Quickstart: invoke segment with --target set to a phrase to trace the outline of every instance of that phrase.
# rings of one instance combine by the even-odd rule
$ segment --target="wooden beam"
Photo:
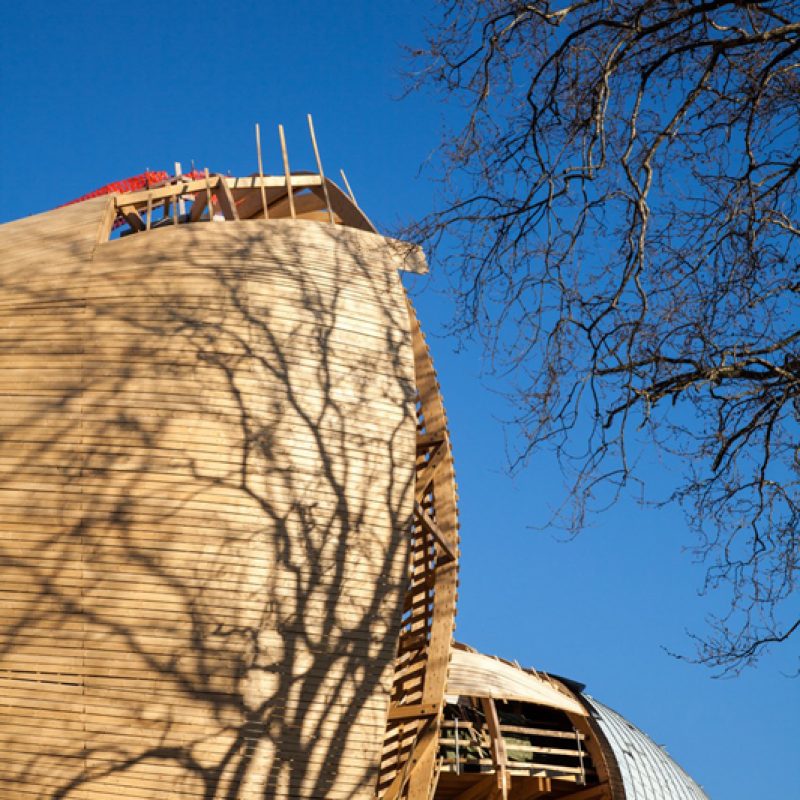
[[[503,800],[508,800],[509,784],[507,753],[504,740],[501,733],[495,704],[492,697],[482,697],[481,702],[490,736],[492,758],[497,774],[497,785],[499,797]]]
[[[412,705],[395,705],[391,706],[388,714],[388,720],[393,721],[402,719],[421,718],[429,717],[438,713],[438,707],[434,704],[416,704]]]
[[[189,194],[194,194],[205,189],[207,185],[204,177],[196,180],[182,181],[154,189],[124,193],[116,195],[116,203],[118,208],[132,206],[145,206],[149,196],[155,202],[170,197],[179,197]],[[230,177],[215,175],[210,177],[211,189],[216,188],[223,180],[231,190],[258,189],[262,187],[266,189],[277,189],[286,187],[286,181],[285,176],[266,176]],[[320,188],[322,183],[319,175],[293,175],[291,179],[292,185],[295,189],[306,188]]]
[[[422,631],[406,633],[401,636],[398,645],[398,653],[400,654],[416,650],[420,650],[428,646],[428,635],[426,630],[420,630]]]
[[[307,115],[311,140],[318,168],[318,172],[322,181],[322,186],[329,215],[329,220],[331,224],[335,224],[335,220],[333,211],[331,207],[327,184],[324,178],[324,174],[321,160],[318,148],[311,114]]]
[[[110,194],[107,198],[107,204],[105,208],[101,223],[97,229],[97,243],[102,243],[108,241],[113,230],[113,226],[118,214],[115,197]]]
[[[131,207],[126,206],[120,208],[120,212],[133,231],[141,231],[145,230],[145,224],[141,217],[135,208],[131,206]]]
[[[432,536],[443,551],[447,560],[456,560],[456,555],[445,540],[444,535],[435,521],[430,516],[426,510],[421,506],[419,502],[415,502],[414,507],[415,518],[426,531]]]
[[[152,197],[154,202],[169,197],[185,194],[192,194],[206,187],[205,178],[183,182],[183,181],[154,189],[125,193],[117,195],[117,207],[133,205],[137,206],[146,204],[148,197]],[[212,176],[211,181],[212,189],[219,181],[221,176]]]
[[[209,221],[213,221],[214,217],[213,198],[211,187],[210,176],[208,168],[204,168],[206,188],[207,202]]]
[[[342,178],[351,201],[358,208],[358,204],[355,197],[351,187],[345,173],[343,169],[340,169],[340,173]]]
[[[217,188],[217,199],[221,210],[227,220],[232,221],[239,221],[239,216],[231,190],[226,181],[221,180]]]
[[[329,201],[334,212],[340,216],[344,225],[368,231],[375,232],[375,228],[364,213],[345,193],[342,189],[328,179],[326,179]],[[325,196],[321,187],[317,190]]]
[[[291,176],[283,126],[279,124],[278,128],[286,183],[291,218],[295,218],[295,212]]]
[[[416,443],[417,447],[417,451],[425,451],[432,448],[441,446],[444,442],[444,435],[441,433],[423,433],[417,435],[417,439]]]
[[[265,188],[263,184],[263,180],[264,176],[263,169],[262,154],[260,134],[260,127],[258,123],[256,123],[255,127],[257,150],[257,156],[259,175],[261,181],[260,192],[264,219],[269,219],[269,215],[267,205]]]
[[[189,222],[198,222],[210,200],[210,191],[200,191],[195,193],[195,199],[189,214]]]
[[[493,773],[483,777],[468,789],[454,797],[453,800],[482,800],[491,796],[495,788],[495,781],[496,777]]]
[[[285,176],[265,176],[261,179],[259,176],[231,177],[224,176],[224,180],[232,190],[256,189],[262,186],[267,189],[286,188]],[[295,189],[321,187],[321,180],[318,174],[295,174],[291,176],[291,184]]]
[[[424,727],[420,733],[411,758],[411,766],[408,772],[409,789],[408,794],[408,800],[418,800],[429,797],[431,793],[432,778],[435,765],[435,759],[438,746],[438,735],[439,731],[438,724],[433,724],[440,717],[436,716],[429,718],[429,724]]]
[[[435,755],[435,749],[438,739],[436,728],[431,724],[435,717],[429,717],[417,733],[411,757],[397,774],[392,782],[382,796],[382,800],[396,800],[402,792],[406,784],[421,764],[427,762],[432,750]],[[429,735],[433,726],[433,736]]]
[[[443,446],[441,446],[433,451],[428,460],[421,465],[416,477],[416,498],[418,502],[423,498],[429,485],[434,479],[434,475],[436,470],[448,454],[449,449]]]
[[[552,782],[549,778],[538,776],[514,776],[514,785],[509,795],[509,800],[537,800],[546,796],[552,792]]]
[[[560,796],[565,800],[609,800],[611,796],[608,783],[602,783],[594,786],[581,788],[579,791]]]
[[[578,733],[561,730],[554,730],[541,728],[537,727],[509,725],[501,724],[499,729],[503,732],[516,733],[556,738],[575,740],[583,741],[585,738],[584,734],[577,732]]]

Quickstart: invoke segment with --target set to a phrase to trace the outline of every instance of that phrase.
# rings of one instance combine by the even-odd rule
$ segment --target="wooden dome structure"
[[[454,644],[451,654],[446,700],[437,753],[439,771],[432,795],[435,800],[479,800],[501,796],[513,800],[709,800],[704,792],[663,750],[626,719],[584,692],[585,687],[577,682],[522,667],[517,663],[482,654],[462,644]]]

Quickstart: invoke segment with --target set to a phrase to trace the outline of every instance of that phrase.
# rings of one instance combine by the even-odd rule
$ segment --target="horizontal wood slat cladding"
[[[405,297],[397,273],[408,253],[377,234],[307,221],[278,220],[188,224],[105,242],[113,198],[100,198],[0,226],[0,753],[1,798],[180,800],[291,798],[366,798],[374,795],[403,602],[413,506],[416,420],[413,348]]]

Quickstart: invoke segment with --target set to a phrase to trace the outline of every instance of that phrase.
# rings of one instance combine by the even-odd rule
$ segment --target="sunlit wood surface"
[[[391,249],[375,234],[302,220],[254,220],[175,226],[107,242],[110,198],[100,198],[0,227],[0,607],[0,796],[11,798],[353,798],[374,796],[404,593],[415,483],[416,427],[414,361],[407,308]]]

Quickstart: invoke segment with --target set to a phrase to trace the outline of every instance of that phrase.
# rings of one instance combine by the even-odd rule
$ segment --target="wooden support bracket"
[[[137,210],[131,206],[125,206],[120,208],[120,212],[131,229],[137,232],[145,230],[145,224]]]
[[[209,191],[200,191],[195,194],[195,199],[189,214],[189,221],[194,223],[198,221],[204,212],[211,199]]]
[[[431,517],[425,509],[421,506],[419,502],[415,502],[414,508],[415,518],[419,523],[435,540],[444,553],[445,562],[454,560],[458,557],[446,540],[443,533],[436,522]]]
[[[424,723],[417,732],[413,748],[413,755],[406,763],[403,768],[396,776],[382,796],[382,800],[395,800],[399,797],[415,770],[427,755],[429,750],[436,747],[439,740],[435,730],[430,732],[432,722],[437,717],[433,716],[426,719]],[[417,743],[422,739],[424,740],[421,745]]]
[[[444,435],[441,433],[418,433],[416,443],[418,453],[419,452],[424,452],[432,448],[439,448],[444,442]]]
[[[425,718],[433,716],[437,714],[439,710],[437,704],[415,704],[413,705],[393,705],[390,709],[388,715],[388,720],[391,721],[403,719],[421,718]]]
[[[227,220],[232,221],[239,221],[239,216],[231,190],[224,177],[220,180],[217,192],[217,199],[221,210]]]
[[[433,450],[428,460],[422,465],[416,476],[416,493],[418,502],[425,494],[430,484],[433,480],[435,471],[444,460],[449,451],[443,443]]]

